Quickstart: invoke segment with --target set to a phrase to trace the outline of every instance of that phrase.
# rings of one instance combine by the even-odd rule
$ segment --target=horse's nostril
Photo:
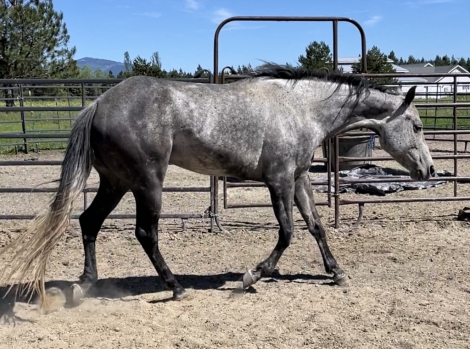
[[[431,165],[429,170],[430,172],[430,174],[432,177],[435,173],[435,169],[433,165]]]

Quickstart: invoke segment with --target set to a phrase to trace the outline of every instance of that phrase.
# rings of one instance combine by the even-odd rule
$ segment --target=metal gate
[[[93,85],[89,88],[96,88],[96,84],[118,84],[123,79],[68,79],[64,80],[34,79],[6,79],[0,81],[0,85],[10,85],[14,84],[17,91],[18,96],[15,100],[19,102],[19,106],[11,107],[0,107],[0,112],[13,112],[20,113],[21,116],[19,121],[4,121],[4,123],[21,123],[23,133],[0,133],[0,139],[13,139],[18,141],[6,144],[12,146],[23,146],[26,152],[33,145],[40,141],[44,143],[48,140],[65,140],[69,138],[69,129],[64,132],[60,130],[48,130],[44,133],[40,132],[28,132],[27,126],[30,121],[26,116],[24,112],[76,112],[80,111],[85,107],[87,99],[85,85]],[[81,88],[81,106],[31,107],[24,106],[25,97],[24,90],[28,87],[34,86],[34,88],[49,88],[52,86],[59,86],[65,84],[75,84],[74,88]],[[204,213],[169,213],[160,215],[162,219],[171,218],[181,219],[184,227],[184,220],[194,218],[209,218],[215,216],[214,207],[212,202],[214,195],[212,182],[208,186],[198,187],[164,187],[162,192],[200,192],[209,193],[208,208]],[[0,162],[0,167],[5,166],[60,166],[63,161],[20,161],[4,160]],[[42,188],[23,187],[19,188],[0,188],[0,194],[11,193],[52,193],[57,192],[57,188]],[[0,220],[32,219],[35,215],[0,215]],[[90,188],[86,187],[83,191],[83,211],[88,207],[87,194],[97,192],[98,188]],[[111,214],[106,218],[111,219],[131,219],[135,218],[135,214]],[[198,78],[186,79],[182,78],[173,80],[198,82],[203,83],[210,83],[212,78]],[[78,219],[79,215],[74,213],[71,219]],[[96,96],[87,98],[93,100]]]
[[[339,156],[338,152],[331,149],[338,149],[340,138],[349,134],[340,135],[325,141],[325,145],[328,150],[326,157],[315,159],[314,162],[326,164],[328,180],[324,182],[315,182],[316,185],[328,185],[327,200],[316,204],[331,207],[334,197],[335,217],[335,226],[339,228],[340,220],[340,205],[358,204],[360,220],[365,204],[413,202],[446,201],[470,201],[470,197],[458,197],[458,181],[470,181],[470,177],[458,176],[457,169],[458,159],[470,158],[468,154],[459,154],[457,150],[458,135],[470,134],[470,129],[458,129],[458,120],[457,109],[462,108],[470,108],[470,103],[457,101],[457,77],[470,76],[470,74],[366,74],[367,68],[367,60],[362,59],[362,76],[369,77],[398,77],[402,76],[411,77],[444,76],[453,78],[453,99],[451,103],[414,103],[419,108],[453,108],[453,121],[451,130],[424,131],[426,135],[452,135],[453,139],[445,140],[454,143],[454,150],[452,155],[434,155],[433,159],[454,159],[454,172],[452,177],[446,177],[446,180],[453,181],[455,194],[451,197],[376,199],[346,200],[340,197],[339,186],[344,183],[360,183],[365,181],[356,180],[352,181],[340,178],[338,171],[334,171],[334,179],[331,181],[332,163],[338,169],[340,162],[363,160],[382,161],[391,160],[391,157],[379,157],[355,158]],[[53,132],[37,134],[27,132],[25,112],[32,111],[80,111],[86,104],[85,84],[106,84],[119,83],[121,79],[66,80],[13,79],[11,80],[2,80],[0,84],[15,84],[19,90],[18,95],[19,107],[0,107],[0,111],[15,111],[21,113],[22,133],[0,133],[0,139],[4,138],[20,140],[16,145],[23,145],[27,151],[29,139],[67,139],[69,134]],[[78,84],[82,87],[81,107],[24,107],[24,95],[23,90],[26,85],[51,84],[72,84]],[[214,38],[214,72],[218,72],[218,42],[220,30],[228,23],[234,21],[290,21],[313,22],[331,22],[333,31],[333,66],[336,71],[338,67],[338,22],[348,22],[355,26],[360,33],[362,57],[366,58],[366,42],[364,30],[357,22],[351,19],[342,17],[302,17],[280,16],[242,16],[228,18],[220,24],[216,30]],[[180,213],[163,214],[160,218],[176,218],[180,219],[201,218],[210,218],[210,227],[213,232],[215,223],[221,228],[219,220],[219,185],[217,176],[210,176],[209,186],[205,187],[164,187],[163,192],[209,192],[209,206],[205,213],[184,214]],[[254,207],[270,207],[272,204],[229,204],[227,200],[227,190],[231,188],[254,187],[265,187],[263,183],[256,182],[234,183],[228,183],[227,177],[223,177],[224,209]],[[62,161],[0,161],[0,166],[56,166],[61,165]],[[177,79],[185,81],[194,81],[208,83],[224,83],[228,80],[233,79],[245,78],[246,76],[225,75],[225,70],[231,67],[225,67],[220,74],[214,74],[213,79]],[[0,193],[49,192],[55,192],[57,189],[37,189],[29,188],[0,188]],[[0,219],[31,219],[33,215],[0,215]],[[83,193],[83,208],[87,207],[87,193],[96,192],[98,188],[84,188]],[[135,215],[119,214],[111,214],[107,218],[135,218]],[[371,131],[353,134],[372,135]],[[385,182],[389,180],[372,180],[378,182]],[[75,220],[79,215],[72,215]],[[405,182],[410,180],[400,180]]]
[[[332,54],[333,58],[333,69],[338,71],[338,22],[346,22],[352,24],[359,31],[361,39],[361,49],[362,57],[366,57],[362,61],[362,71],[367,72],[366,38],[364,30],[359,23],[349,18],[341,17],[313,17],[309,16],[305,17],[293,16],[239,16],[229,18],[222,22],[216,30],[214,41],[214,72],[218,72],[218,60],[219,34],[222,28],[227,24],[233,21],[276,21],[299,22],[332,22],[333,44]],[[331,178],[331,161],[332,157],[331,146],[332,142],[337,141],[337,136],[333,139],[329,139],[324,142],[328,150],[327,157],[314,159],[312,163],[322,163],[326,164],[328,176],[327,181],[316,181],[314,185],[328,185],[327,201],[316,201],[316,205],[325,205],[331,208],[333,195],[336,203],[340,193],[332,193],[331,189],[332,185]],[[223,191],[224,209],[259,207],[271,207],[271,203],[261,204],[236,204],[228,204],[227,191],[230,188],[266,187],[264,183],[249,181],[241,183],[231,183],[227,181],[227,177],[223,177]],[[225,70],[231,67],[223,67],[221,74],[221,78],[220,82],[217,75],[215,76],[214,83],[225,83],[227,80],[242,79],[249,76],[231,75],[225,75]],[[214,179],[214,185],[216,212],[218,212],[218,182]]]
[[[458,176],[458,160],[470,158],[469,154],[459,154],[457,150],[458,135],[470,134],[470,129],[458,129],[458,123],[459,119],[457,111],[460,108],[470,109],[470,102],[458,102],[457,97],[458,84],[457,77],[470,76],[470,74],[398,74],[367,74],[367,61],[362,59],[362,76],[371,78],[402,77],[449,77],[453,79],[452,86],[452,102],[448,103],[437,102],[424,104],[415,101],[415,106],[419,109],[453,108],[452,125],[452,130],[426,130],[424,135],[450,135],[454,138],[438,141],[453,142],[453,155],[433,155],[434,160],[453,159],[454,165],[454,174],[444,179],[453,182],[454,190],[453,196],[449,197],[392,198],[384,199],[380,198],[355,200],[341,199],[340,194],[340,185],[352,183],[391,182],[386,179],[348,180],[340,177],[338,170],[334,171],[334,181],[331,180],[331,164],[335,163],[335,169],[339,168],[340,162],[358,161],[380,161],[393,160],[391,156],[379,157],[341,157],[337,151],[331,151],[339,149],[339,141],[342,137],[351,135],[351,131],[325,141],[324,145],[327,150],[327,158],[316,158],[313,162],[326,163],[328,179],[323,182],[316,181],[315,185],[328,185],[327,201],[321,201],[316,204],[331,207],[332,201],[331,196],[334,196],[335,222],[335,227],[338,228],[340,224],[340,206],[358,204],[358,222],[362,219],[365,204],[416,202],[456,201],[470,201],[470,196],[458,196],[458,182],[470,181],[470,176]],[[232,21],[292,21],[333,22],[333,66],[336,71],[338,67],[338,22],[344,21],[353,24],[359,31],[361,35],[361,47],[362,57],[367,58],[365,34],[361,26],[355,21],[347,18],[335,17],[290,17],[280,16],[248,17],[235,17],[229,18],[220,24],[216,31],[214,43],[214,71],[218,71],[218,36],[221,29],[224,25]],[[223,182],[224,209],[256,207],[271,207],[271,203],[261,204],[230,204],[227,199],[227,192],[228,188],[265,187],[263,183],[248,181],[241,183],[230,183],[225,176]],[[222,70],[220,83],[225,83],[227,80],[245,78],[249,76],[225,75],[225,69],[231,67],[226,67]],[[373,132],[353,132],[358,136],[363,135],[376,136]],[[400,182],[413,182],[409,179],[393,180]],[[442,180],[442,178],[431,178],[430,181]],[[465,140],[465,151],[470,140]],[[216,181],[215,193],[217,197],[218,189]],[[217,75],[214,82],[219,83]],[[412,85],[420,85],[417,81]],[[434,140],[428,137],[427,141]]]

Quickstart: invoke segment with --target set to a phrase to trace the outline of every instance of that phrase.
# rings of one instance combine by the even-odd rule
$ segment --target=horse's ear
[[[408,91],[405,98],[404,104],[407,106],[409,106],[413,100],[415,96],[415,92],[417,87],[416,85],[412,87],[408,90]]]

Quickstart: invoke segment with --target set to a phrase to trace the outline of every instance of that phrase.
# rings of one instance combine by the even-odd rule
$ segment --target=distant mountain
[[[120,72],[125,70],[125,67],[123,63],[110,60],[95,58],[85,57],[77,60],[78,67],[82,67],[87,66],[94,70],[100,69],[105,72],[112,71],[116,77]]]

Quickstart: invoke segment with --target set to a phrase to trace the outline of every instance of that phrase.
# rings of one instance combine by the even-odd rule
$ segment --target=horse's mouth
[[[410,176],[413,180],[418,181],[423,181],[428,180],[431,176],[431,175],[430,171],[424,171],[421,169],[417,169],[414,171],[410,171]]]

